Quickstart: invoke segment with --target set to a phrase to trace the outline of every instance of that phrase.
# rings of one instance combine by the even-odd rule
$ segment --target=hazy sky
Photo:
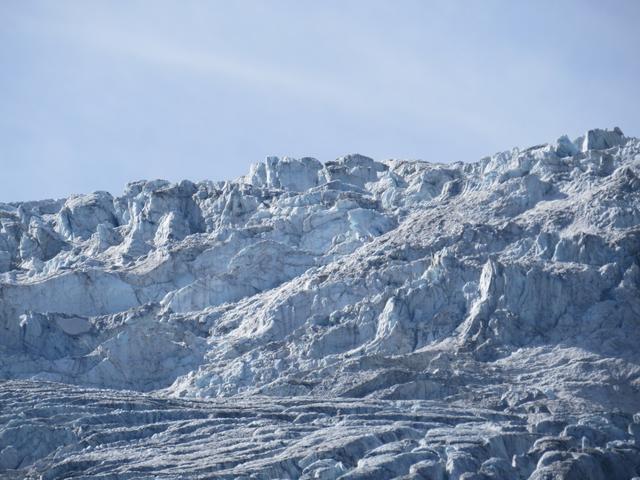
[[[500,150],[554,140],[564,132],[574,137],[591,127],[621,127],[626,134],[640,137],[640,1],[429,1],[425,0],[351,1],[193,1],[1,0],[0,9],[0,201],[35,199],[99,190],[120,194],[127,181],[158,178],[199,180],[236,178],[267,155],[314,156],[323,162],[354,151],[380,159],[393,157],[441,161],[473,161]]]

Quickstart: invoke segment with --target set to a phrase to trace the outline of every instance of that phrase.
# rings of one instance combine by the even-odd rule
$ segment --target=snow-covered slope
[[[171,458],[172,470],[157,464],[129,471],[126,456],[95,472],[133,478],[259,475],[263,477],[354,478],[517,478],[629,478],[640,473],[640,452],[636,446],[640,404],[640,143],[617,130],[590,130],[584,137],[500,153],[473,163],[442,164],[394,160],[380,162],[355,154],[322,164],[314,159],[269,158],[236,182],[135,182],[119,198],[103,192],[63,199],[0,205],[0,374],[6,391],[46,391],[47,404],[63,415],[69,395],[86,399],[124,395],[131,401],[185,406],[184,423],[198,429],[189,413],[197,399],[208,398],[202,409],[249,409],[254,398],[256,412],[232,414],[235,433],[260,418],[260,409],[297,409],[287,428],[299,422],[304,433],[283,430],[287,447],[263,446],[279,462],[250,464],[251,453],[231,466],[189,471],[198,461]],[[72,431],[66,441],[35,455],[6,432],[27,419],[1,411],[0,469],[67,472],[65,456],[85,455],[74,463],[77,472],[95,468],[73,416],[43,415],[42,424]],[[446,408],[448,417],[437,425],[415,419],[411,434],[375,436],[374,429],[397,426],[404,409],[426,417]],[[145,436],[115,435],[113,429],[131,429],[125,417],[99,435],[144,449],[154,442]],[[308,470],[313,444],[336,443],[345,435],[361,440],[315,459],[318,469]],[[75,384],[59,396],[43,381]],[[164,421],[161,413],[156,420],[145,417],[145,432]],[[314,399],[322,399],[324,420],[318,420]],[[172,446],[189,440],[176,433]],[[378,466],[380,458],[388,459],[394,466]],[[94,388],[130,390],[126,394]],[[459,419],[465,410],[473,419]]]

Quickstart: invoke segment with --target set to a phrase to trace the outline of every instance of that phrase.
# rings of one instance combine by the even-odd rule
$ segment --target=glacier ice
[[[323,164],[316,160],[269,157],[236,181],[171,183],[163,180],[131,182],[119,198],[103,191],[64,199],[0,204],[0,478],[252,478],[561,479],[630,479],[640,473],[640,141],[617,129],[589,131],[581,138],[502,152],[473,163],[442,164],[399,160],[379,161],[353,154]]]

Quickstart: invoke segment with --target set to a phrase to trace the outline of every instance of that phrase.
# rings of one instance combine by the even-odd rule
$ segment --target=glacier
[[[269,157],[234,182],[140,181],[128,184],[122,197],[100,192],[61,199],[0,204],[0,478],[185,479],[193,478],[416,479],[453,480],[640,479],[640,140],[613,130],[592,129],[581,137],[497,153],[473,163],[436,163],[392,159],[380,162],[356,153],[324,163],[312,158]]]

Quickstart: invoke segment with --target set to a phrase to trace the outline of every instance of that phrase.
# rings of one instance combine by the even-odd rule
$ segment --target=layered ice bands
[[[129,184],[121,197],[102,192],[56,200],[0,204],[0,379],[0,478],[290,478],[537,479],[629,479],[640,474],[640,203],[640,141],[615,130],[591,130],[582,137],[497,154],[474,163],[447,164],[394,160],[380,162],[354,154],[324,164],[314,159],[268,158],[234,182],[144,181]]]

